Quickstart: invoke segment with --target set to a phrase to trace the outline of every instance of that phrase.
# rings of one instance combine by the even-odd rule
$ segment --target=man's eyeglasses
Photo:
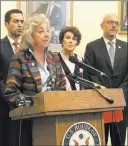
[[[110,25],[114,25],[114,23],[117,27],[118,26],[121,24],[117,21],[116,21],[108,20],[110,21],[106,21],[102,23],[108,23]]]

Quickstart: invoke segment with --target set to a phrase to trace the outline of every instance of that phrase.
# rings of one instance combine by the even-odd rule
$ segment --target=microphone
[[[79,77],[75,75],[70,73],[69,76],[70,77],[74,79],[79,80],[79,82],[86,86],[89,86],[90,87],[100,94],[102,98],[103,97],[109,104],[113,104],[114,102],[114,100],[103,95],[97,88],[98,87],[102,88],[103,90],[105,87],[93,82],[91,82],[82,78]],[[97,87],[97,85],[98,85],[98,86]]]
[[[90,81],[82,78],[74,74],[70,73],[69,76],[80,81],[87,83],[97,88],[103,88],[101,89],[107,88],[101,85]]]
[[[26,95],[27,94],[19,93],[19,95],[17,99],[16,98],[16,102],[15,102],[17,107],[22,106],[32,106],[33,105],[33,101],[32,98],[34,97],[30,96]]]
[[[84,67],[88,69],[89,70],[94,71],[102,76],[108,76],[106,74],[97,69],[93,68],[93,67],[86,64],[81,61],[78,60],[76,56],[69,56],[69,61],[73,63],[78,65],[80,68],[84,68]]]
[[[99,70],[93,67],[86,64],[81,61],[78,60],[76,56],[69,56],[69,61],[73,63],[78,65],[80,68],[84,68],[84,67],[89,71],[93,71],[94,72],[95,71],[99,76],[102,80],[104,79],[102,78],[101,77],[103,76],[107,77],[110,87],[112,87],[111,81],[107,74],[106,74]],[[102,76],[100,76],[100,75],[101,75]],[[103,82],[103,81],[102,81],[102,82]]]

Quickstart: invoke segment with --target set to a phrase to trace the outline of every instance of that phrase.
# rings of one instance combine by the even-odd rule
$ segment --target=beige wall
[[[104,15],[107,13],[117,13],[118,15],[118,1],[76,1],[74,4],[74,8],[73,25],[79,26],[78,27],[82,33],[82,40],[80,45],[76,50],[76,52],[83,56],[85,51],[85,47],[87,43],[98,38],[102,36],[102,31],[100,27],[100,24]],[[127,41],[127,37],[125,36],[117,36],[121,39],[125,41]]]
[[[16,8],[16,1],[1,1],[1,38],[3,38],[7,33],[6,29],[4,25],[4,16],[7,11],[11,9]]]
[[[112,12],[113,13],[118,13],[118,1],[74,1],[73,4],[73,25],[77,26],[80,30],[82,34],[82,39],[81,44],[77,47],[76,52],[81,56],[83,56],[85,51],[85,47],[87,43],[102,36],[102,31],[100,27],[100,25],[102,18],[104,15],[104,14]],[[6,34],[7,33],[5,28],[4,25],[4,16],[6,11],[13,8],[16,8],[17,4],[16,5],[16,1],[1,1],[1,37],[4,37]],[[127,38],[128,37],[120,35],[122,36],[117,36],[121,39],[125,41],[127,41]]]

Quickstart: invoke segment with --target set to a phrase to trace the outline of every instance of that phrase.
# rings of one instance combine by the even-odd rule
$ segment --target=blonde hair
[[[20,50],[25,50],[33,46],[33,41],[32,34],[36,27],[37,27],[42,23],[47,23],[49,27],[50,30],[50,23],[47,17],[43,14],[36,14],[31,17],[25,22],[24,21],[23,30],[21,37]]]

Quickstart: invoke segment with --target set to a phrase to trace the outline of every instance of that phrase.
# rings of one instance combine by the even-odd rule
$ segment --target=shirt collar
[[[69,60],[69,56],[63,55],[62,51],[60,51],[60,53],[63,59],[65,60]]]
[[[9,40],[11,45],[15,42],[12,38],[7,35],[7,36]],[[20,43],[20,40],[22,39],[20,39],[16,42]]]
[[[45,51],[45,61],[48,55],[49,48],[46,48]],[[33,49],[31,48],[29,48],[29,52],[35,57],[33,51]]]
[[[104,41],[107,46],[109,44],[107,43],[111,41],[107,39],[103,36]],[[114,46],[116,42],[116,38],[115,37],[112,41],[114,44]]]

